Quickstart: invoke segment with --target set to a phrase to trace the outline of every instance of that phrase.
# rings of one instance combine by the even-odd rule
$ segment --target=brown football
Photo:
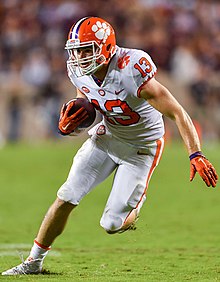
[[[81,98],[76,98],[73,106],[70,110],[68,114],[68,116],[72,115],[74,113],[79,109],[82,107],[85,108],[88,114],[88,116],[79,126],[79,128],[86,128],[90,126],[95,120],[96,116],[96,112],[94,107],[87,99]]]

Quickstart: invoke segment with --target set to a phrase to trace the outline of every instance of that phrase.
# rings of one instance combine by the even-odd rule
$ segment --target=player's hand
[[[208,187],[213,186],[211,187],[215,187],[217,183],[218,177],[218,176],[214,167],[213,166],[206,158],[201,152],[196,152],[190,156],[190,180],[191,182],[194,178],[197,171],[201,177]]]
[[[76,112],[70,115],[69,113],[73,106],[75,102],[76,101],[72,100],[66,104],[63,104],[60,113],[59,125],[58,126],[59,130],[62,135],[68,135],[74,131],[88,116],[88,114],[87,112],[83,107],[79,108]]]

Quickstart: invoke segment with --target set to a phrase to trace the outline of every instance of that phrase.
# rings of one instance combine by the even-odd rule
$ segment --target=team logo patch
[[[92,27],[92,31],[96,34],[95,35],[99,40],[103,40],[103,43],[105,43],[111,32],[110,28],[109,27],[106,23],[102,23],[99,21],[97,21],[96,24],[95,23]]]
[[[98,135],[104,135],[106,132],[105,126],[104,125],[100,125],[97,130],[96,133]]]
[[[84,86],[81,88],[83,92],[88,93],[91,91],[86,87]]]
[[[105,91],[102,89],[101,89],[98,91],[99,95],[104,96],[105,96]]]
[[[125,53],[123,56],[119,58],[117,64],[119,69],[123,69],[129,64],[130,60],[130,56],[126,55]]]

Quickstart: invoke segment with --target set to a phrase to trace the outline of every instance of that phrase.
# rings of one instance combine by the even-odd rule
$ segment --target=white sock
[[[26,259],[30,261],[31,260],[40,260],[44,261],[43,260],[46,256],[51,248],[49,247],[44,246],[36,241],[35,239],[34,242],[34,243],[30,252],[30,254],[28,258]]]

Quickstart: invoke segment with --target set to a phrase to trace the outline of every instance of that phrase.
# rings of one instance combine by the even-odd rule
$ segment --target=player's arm
[[[214,168],[210,162],[205,158],[201,151],[201,147],[198,135],[194,126],[191,119],[187,113],[183,108],[173,96],[168,89],[161,84],[154,78],[153,78],[147,82],[148,83],[143,84],[138,95],[143,98],[156,109],[163,114],[169,118],[175,121],[189,154],[191,163],[190,180],[193,180],[196,170],[209,187],[211,185],[215,188],[218,177]]]
[[[140,96],[148,101],[153,107],[166,116],[175,121],[186,146],[188,151],[189,155],[197,151],[201,151],[200,142],[197,133],[190,117],[169,91],[168,89],[161,84],[154,78],[153,78],[143,85],[140,94]]]

